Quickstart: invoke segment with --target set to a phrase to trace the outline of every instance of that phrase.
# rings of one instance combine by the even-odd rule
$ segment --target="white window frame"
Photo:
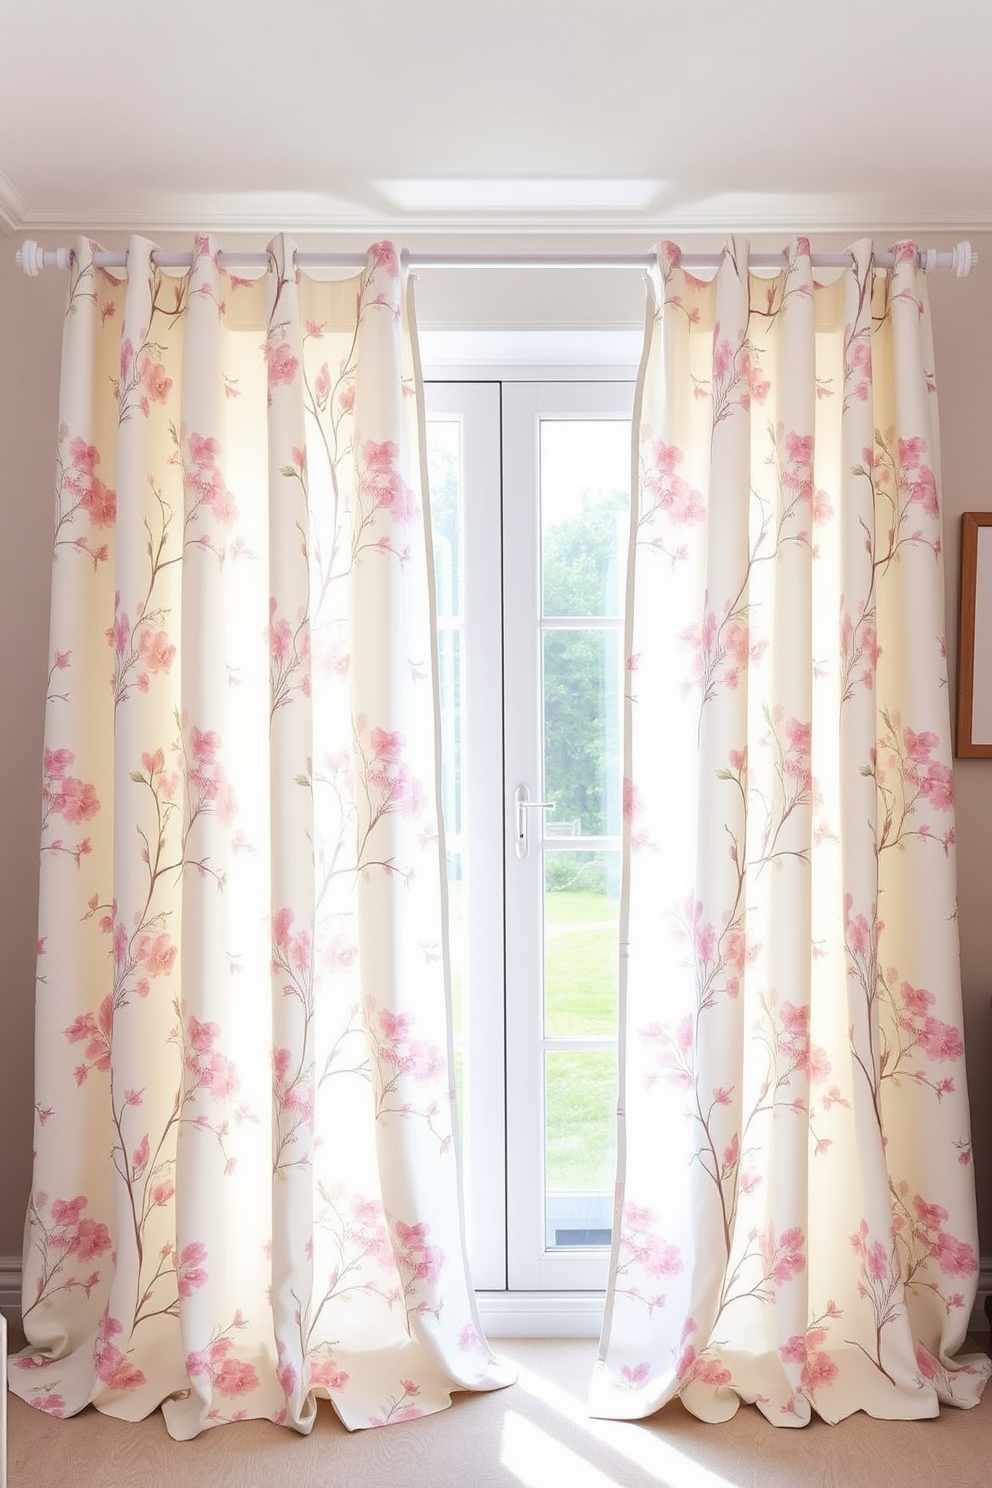
[[[485,1157],[475,1145],[473,1168],[466,1176],[466,1199],[475,1219],[471,1260],[481,1321],[491,1337],[599,1337],[608,1252],[603,1252],[599,1278],[570,1282],[563,1266],[541,1266],[526,1289],[506,1272],[506,1090],[478,1073],[469,1083],[467,1123],[485,1135]],[[473,405],[477,412],[509,385],[520,383],[634,382],[643,330],[631,327],[603,332],[427,332],[420,334],[428,414],[462,413],[475,384],[484,385],[483,403]],[[495,449],[490,439],[474,464],[475,422],[465,413],[463,452],[466,477],[476,492],[486,491],[484,501],[466,503],[465,522],[497,522],[497,530],[487,527],[489,550],[495,555],[487,580],[502,581],[502,517],[501,420],[496,426]],[[465,730],[502,747],[502,688],[492,688],[492,677],[502,678],[502,634],[485,638],[491,664],[468,666]],[[476,1030],[485,1029],[486,1037],[502,1041],[505,1032],[491,1018],[504,1019],[505,964],[503,938],[498,945],[470,932],[470,943],[477,943],[476,988],[489,987],[480,1007],[468,1011]],[[478,824],[468,822],[474,843],[491,845],[498,831],[503,851],[508,849],[505,798]],[[479,611],[493,599],[476,581],[466,585],[466,612],[472,593]],[[499,846],[489,865],[498,864],[498,878],[488,878],[484,892],[504,897]],[[485,1244],[485,1230],[496,1239],[492,1250]],[[494,991],[495,975],[503,981],[498,997]],[[501,776],[509,786],[504,760],[500,760]],[[473,867],[480,861],[473,850]]]

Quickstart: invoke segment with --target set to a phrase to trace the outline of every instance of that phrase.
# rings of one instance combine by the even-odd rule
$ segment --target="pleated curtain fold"
[[[466,1269],[454,1139],[443,840],[437,806],[439,765],[430,525],[422,469],[422,401],[411,299],[392,244],[375,244],[360,277],[322,282],[296,272],[291,241],[272,242],[270,271],[254,281],[221,271],[213,242],[197,237],[192,268],[176,275],[153,267],[150,241],[131,240],[126,281],[93,267],[94,243],[77,243],[65,324],[58,458],[38,970],[35,1171],[26,1236],[23,1320],[30,1348],[11,1368],[12,1389],[54,1415],[96,1407],[133,1420],[161,1405],[174,1437],[248,1415],[310,1429],[317,1395],[327,1395],[350,1428],[407,1419],[445,1407],[454,1388],[489,1389],[511,1378],[484,1342]]]
[[[787,271],[771,279],[749,272],[747,241],[732,238],[713,282],[701,283],[682,269],[675,245],[660,246],[635,415],[634,503],[628,597],[624,891],[621,914],[621,1104],[618,1200],[605,1328],[590,1402],[595,1415],[645,1417],[675,1395],[704,1420],[725,1420],[748,1400],[779,1425],[839,1419],[858,1409],[892,1419],[936,1415],[939,1402],[974,1405],[990,1372],[985,1357],[957,1358],[977,1288],[978,1256],[958,960],[950,726],[945,655],[937,404],[927,290],[912,243],[899,243],[892,272],[876,271],[870,241],[854,244],[849,269],[818,284],[805,238],[793,242]]]

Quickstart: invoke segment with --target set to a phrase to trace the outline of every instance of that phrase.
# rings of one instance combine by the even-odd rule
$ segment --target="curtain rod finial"
[[[967,277],[978,264],[978,253],[972,247],[968,240],[961,240],[952,251],[952,260],[957,277]]]
[[[44,269],[53,267],[63,271],[68,268],[72,250],[64,247],[53,250],[45,250],[34,240],[26,239],[15,253],[16,262],[26,276],[35,277]]]
[[[17,250],[15,255],[16,263],[23,273],[31,277],[37,276],[44,267],[44,252],[34,240],[27,239]]]

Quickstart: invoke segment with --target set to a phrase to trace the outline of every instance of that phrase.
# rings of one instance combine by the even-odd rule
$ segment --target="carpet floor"
[[[583,1405],[597,1346],[593,1340],[499,1340],[495,1346],[519,1366],[519,1382],[509,1389],[482,1395],[457,1394],[450,1409],[424,1420],[349,1434],[322,1400],[314,1430],[307,1438],[260,1421],[216,1428],[185,1444],[170,1439],[159,1412],[139,1424],[122,1423],[90,1409],[67,1421],[54,1420],[8,1397],[8,1488],[333,1488],[957,1488],[989,1488],[992,1483],[992,1387],[974,1410],[945,1409],[936,1420],[915,1423],[879,1422],[859,1414],[834,1427],[815,1420],[803,1429],[775,1429],[752,1407],[742,1407],[732,1422],[717,1426],[701,1424],[676,1401],[646,1422],[626,1423],[590,1420]]]

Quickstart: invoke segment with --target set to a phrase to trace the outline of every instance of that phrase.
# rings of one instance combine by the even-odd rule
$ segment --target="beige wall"
[[[0,1258],[18,1255],[31,1170],[33,1033],[40,766],[46,671],[53,465],[64,277],[56,272],[28,281],[13,266],[14,239],[0,237],[0,508],[3,518],[0,593],[0,1101]],[[960,514],[963,510],[992,509],[992,473],[988,456],[992,423],[992,234],[974,239],[983,260],[974,278],[960,282],[947,272],[932,276],[930,285],[942,419],[942,455],[947,567],[947,618],[953,697]],[[968,1060],[983,1255],[992,1249],[992,761],[959,761],[956,765],[961,944]],[[549,275],[546,271],[529,276],[511,272],[483,280],[470,273],[424,274],[418,292],[423,325],[527,325],[638,324],[642,296],[634,274]],[[628,241],[612,245],[616,251],[639,251]]]

